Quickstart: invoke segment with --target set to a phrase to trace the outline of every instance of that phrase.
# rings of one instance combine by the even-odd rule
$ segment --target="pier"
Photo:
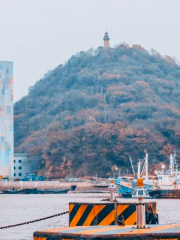
[[[145,229],[139,229],[134,226],[95,226],[85,227],[87,226],[63,228],[50,230],[38,231],[34,233],[34,240],[71,240],[69,239],[76,240],[92,240],[90,239],[97,240],[133,240],[137,239],[138,240],[158,240],[156,239],[163,240],[176,240],[180,239],[180,225],[175,224],[171,225],[147,225]]]
[[[137,182],[137,201],[133,203],[123,203],[119,202],[115,199],[105,203],[69,203],[69,227],[65,228],[51,229],[53,230],[36,231],[33,236],[35,240],[92,240],[159,240],[180,240],[180,224],[163,225],[159,225],[158,215],[156,213],[156,202],[143,202],[144,192],[144,188],[143,179],[139,178]],[[151,220],[147,221],[149,214],[152,214],[152,217],[156,215],[158,220],[154,222]]]
[[[108,192],[111,190],[108,188],[95,188],[93,187],[93,183],[87,181],[81,182],[77,182],[51,181],[0,181],[0,192],[3,190],[10,190],[13,188],[18,190],[27,189],[36,189],[34,188],[41,189],[52,189],[63,188],[67,188],[71,189],[71,186],[77,186],[76,188],[76,192],[85,193],[92,192]]]
[[[69,227],[63,228],[51,229],[53,230],[36,231],[34,234],[34,240],[71,240],[85,240],[96,239],[101,240],[120,239],[124,240],[128,238],[129,239],[134,239],[141,234],[143,235],[138,239],[144,239],[143,233],[148,235],[154,231],[165,231],[165,229],[169,229],[169,227],[161,226],[157,226],[149,225],[144,229],[137,229],[136,225],[137,217],[137,202],[125,203],[118,202],[115,200],[111,202],[93,203],[89,203],[85,202],[81,203],[73,202],[69,203]],[[156,212],[156,202],[149,202],[145,204],[145,211],[150,206],[155,214]],[[117,220],[123,215],[124,217],[124,222],[125,226],[117,226]],[[173,229],[176,227],[173,225]]]

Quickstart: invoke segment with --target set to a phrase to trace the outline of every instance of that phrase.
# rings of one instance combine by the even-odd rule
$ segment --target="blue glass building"
[[[14,148],[14,137],[13,116],[13,64],[12,62],[8,62],[0,61],[0,176],[7,177],[13,177],[14,173],[13,174]]]

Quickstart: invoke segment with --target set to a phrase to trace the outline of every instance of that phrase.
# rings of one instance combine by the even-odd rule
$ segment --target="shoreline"
[[[0,191],[6,190],[10,190],[13,188],[18,190],[25,189],[36,189],[34,188],[41,189],[52,189],[71,188],[71,186],[76,185],[76,190],[73,192],[92,191],[110,191],[110,189],[106,187],[102,188],[94,187],[92,186],[95,185],[89,182],[68,182],[50,181],[1,181],[0,184]]]

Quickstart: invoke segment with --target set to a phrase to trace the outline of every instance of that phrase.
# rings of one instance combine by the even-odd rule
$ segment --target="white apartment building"
[[[26,177],[27,174],[34,174],[37,169],[37,165],[36,161],[32,161],[32,160],[27,154],[23,153],[15,153],[14,156],[14,180],[18,179],[22,179]]]

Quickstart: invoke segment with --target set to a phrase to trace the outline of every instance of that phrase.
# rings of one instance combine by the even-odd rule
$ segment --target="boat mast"
[[[141,176],[140,177],[141,174],[141,161],[139,159],[138,166],[138,180]]]
[[[146,155],[145,157],[146,171],[146,182],[148,179],[148,155],[147,151],[145,151]]]
[[[171,152],[170,157],[170,169],[171,175],[173,175],[177,173],[177,165],[176,156],[176,152],[175,149],[173,155]]]
[[[135,177],[135,173],[132,161],[131,156],[129,156],[130,161],[132,169],[134,175]]]
[[[175,181],[177,184],[177,177],[178,167],[176,157],[176,150],[174,150],[173,157],[174,167]]]
[[[171,175],[175,174],[174,173],[174,163],[173,156],[174,155],[170,154],[170,167]]]

